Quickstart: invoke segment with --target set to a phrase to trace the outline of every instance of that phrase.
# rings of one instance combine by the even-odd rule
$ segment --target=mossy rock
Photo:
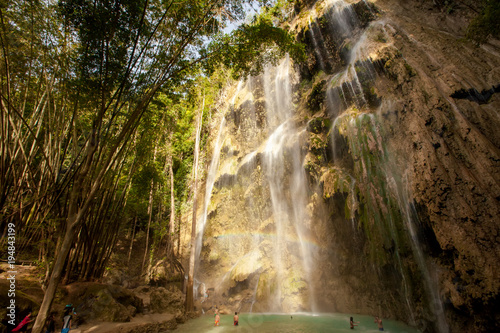
[[[88,304],[92,311],[89,315],[90,319],[102,321],[119,322],[128,322],[135,314],[135,308],[123,305],[118,302],[113,297],[110,291],[106,289],[103,289],[97,293],[93,299],[89,300]],[[79,311],[79,316],[86,316],[88,312],[84,309],[88,308],[85,306],[83,311]]]
[[[79,297],[71,302],[75,304],[79,319],[84,322],[95,321],[128,322],[136,314],[143,311],[143,303],[141,299],[136,296],[133,292],[119,286],[99,284],[92,284],[87,286],[80,295],[74,295]]]
[[[321,179],[323,186],[323,195],[324,199],[328,199],[338,192],[349,194],[351,190],[353,179],[349,174],[343,172],[339,169],[333,168],[324,173]]]
[[[378,13],[378,9],[375,6],[375,5],[367,1],[360,1],[354,4],[353,3],[353,8],[356,13],[356,15],[361,25],[361,27],[366,27],[371,21],[375,20]]]
[[[260,262],[260,257],[258,251],[255,251],[243,257],[242,257],[232,270],[230,275],[232,280],[236,283],[241,282],[247,279],[251,275],[261,270],[263,265]]]
[[[176,313],[178,311],[182,310],[184,302],[184,296],[181,291],[177,290],[173,291],[170,291],[162,287],[157,288],[153,288],[150,295],[150,307],[151,311],[159,313],[168,312]]]
[[[289,273],[289,275],[285,280],[283,284],[283,293],[286,295],[300,294],[302,291],[307,290],[307,285],[306,280],[305,282],[297,271],[292,271],[294,272]]]
[[[322,80],[314,86],[310,94],[308,99],[307,104],[310,110],[314,113],[320,110],[323,105],[325,98],[325,92],[326,80]]]
[[[276,290],[278,288],[276,278],[276,273],[274,272],[267,272],[260,275],[258,283],[256,296],[256,300],[261,301],[265,300],[267,299],[269,295],[273,294]]]
[[[330,119],[326,118],[318,117],[310,120],[307,126],[307,130],[312,133],[316,134],[325,133],[329,128],[331,124],[331,123]]]

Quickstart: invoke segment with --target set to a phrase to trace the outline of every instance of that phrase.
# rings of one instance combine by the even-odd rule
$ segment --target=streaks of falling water
[[[351,118],[344,121],[345,127],[345,132],[352,155],[358,157],[358,161],[356,174],[361,178],[357,181],[367,184],[371,184],[380,190],[381,193],[385,193],[384,198],[388,206],[392,206],[393,198],[397,197],[398,193],[394,191],[396,180],[392,177],[397,173],[390,165],[385,144],[379,131],[374,114],[358,113],[351,113]],[[405,301],[412,321],[414,321],[413,309],[411,305],[410,289],[405,270],[399,252],[400,237],[398,236],[395,218],[392,213],[381,216],[376,215],[381,213],[375,210],[371,210],[374,219],[379,225],[381,232],[387,233],[390,238],[395,244],[395,259],[403,281],[402,285],[404,290]],[[363,195],[364,199],[370,207],[378,207],[378,200],[367,190]],[[403,212],[404,207],[398,204],[398,211]],[[373,162],[368,156],[373,156]]]
[[[436,327],[439,333],[449,333],[449,327],[445,317],[443,303],[439,295],[438,287],[436,283],[437,279],[431,278],[431,272],[425,260],[425,257],[419,243],[415,226],[419,223],[415,207],[411,204],[409,192],[410,194],[407,172],[403,177],[402,182],[397,182],[391,177],[391,173],[386,172],[388,178],[388,183],[392,185],[391,189],[396,195],[399,207],[402,209],[403,219],[410,235],[412,250],[422,273],[424,277],[424,286],[430,300],[430,310],[434,313]]]
[[[352,36],[354,30],[356,26],[359,22],[355,11],[352,5],[342,0],[331,0],[330,3],[331,9],[330,9],[332,18],[327,21],[331,27],[332,31],[335,31],[337,35],[341,38],[346,38]]]
[[[267,69],[264,76],[264,83],[266,98],[266,109],[270,126],[277,126],[267,141],[264,151],[264,168],[269,185],[277,238],[275,246],[273,259],[279,286],[287,276],[285,270],[285,262],[292,260],[291,255],[288,250],[287,233],[294,233],[300,243],[300,262],[292,264],[302,268],[305,274],[302,278],[306,281],[309,288],[309,306],[314,312],[315,306],[313,287],[311,280],[312,252],[305,243],[303,225],[307,218],[305,208],[307,203],[305,190],[307,186],[301,159],[299,132],[291,118],[293,114],[292,93],[290,78],[290,65],[288,57],[275,69],[274,78],[271,69]],[[274,297],[274,311],[282,311],[281,301],[283,297],[281,288],[278,288]]]
[[[253,294],[249,311],[249,313],[252,313],[254,304],[255,304],[256,300],[256,299],[258,288],[260,276],[260,274],[258,278],[257,277],[257,282],[255,283],[255,287],[253,291]]]
[[[197,272],[197,268],[199,265],[200,252],[201,252],[204,231],[206,226],[208,209],[219,165],[220,155],[225,136],[225,127],[226,121],[225,117],[222,117],[217,138],[216,141],[207,177],[204,201],[203,211],[198,228],[196,243],[196,253],[195,258],[196,262],[195,269],[195,273]],[[234,106],[235,99],[242,87],[243,82],[240,80],[237,86],[236,92],[231,100],[230,107]]]
[[[368,147],[362,147],[367,143],[362,140],[358,120],[367,117],[372,121],[374,116],[355,111],[343,112],[352,103],[359,109],[367,104],[360,79],[358,75],[358,70],[365,72],[370,80],[376,78],[372,63],[364,52],[367,36],[366,31],[354,42],[345,58],[347,65],[343,71],[336,74],[328,84],[326,98],[330,116],[334,119],[331,138],[334,163],[337,159],[335,136],[339,123],[343,121],[344,131],[343,135],[347,137],[351,154],[361,156]],[[328,20],[331,31],[335,31],[336,36],[332,36],[338,45],[347,39],[353,40],[353,32],[358,21],[352,6],[341,0],[330,2],[332,19]],[[355,193],[356,179],[351,176],[349,202],[350,200],[351,222],[354,229],[356,224],[355,219],[356,200]],[[402,264],[397,254],[397,262],[403,278],[403,282],[408,308],[413,317],[411,305],[409,299],[409,290]],[[370,160],[361,158],[358,166],[360,174],[366,173],[369,179],[372,166]],[[317,47],[318,43],[314,29],[310,29],[314,46]],[[394,237],[394,222],[390,216],[388,222]],[[324,70],[324,60],[320,57],[321,53],[316,51],[320,64]],[[320,35],[321,42],[324,36]]]
[[[323,39],[321,35],[321,31],[318,29],[320,36],[318,37],[317,38],[315,28],[312,24],[310,20],[309,22],[309,31],[311,35],[311,39],[313,43],[315,53],[317,58],[319,62],[320,68],[324,70],[325,68],[325,62],[322,55],[320,51],[319,43],[324,43]]]
[[[404,222],[411,242],[412,251],[422,274],[424,277],[424,287],[430,301],[430,309],[433,313],[436,319],[436,328],[441,333],[447,333],[449,330],[444,314],[442,302],[438,294],[437,287],[431,278],[431,274],[425,260],[425,258],[419,243],[418,244],[415,228],[415,219],[417,215],[414,211],[410,202],[410,197],[407,182],[397,181],[394,175],[398,173],[393,164],[386,162],[390,159],[385,158],[379,161],[380,163],[379,167],[386,178],[385,184],[382,186],[387,186],[391,196],[396,198],[398,208],[401,213]],[[357,106],[367,104],[362,91],[362,87],[355,67],[361,65],[371,80],[375,78],[375,72],[371,61],[365,61],[368,57],[364,49],[367,37],[366,31],[356,43],[349,53],[349,64],[345,73],[340,81],[342,86],[348,84],[355,97],[355,103]],[[412,319],[414,320],[413,311],[409,299],[409,287],[399,257],[397,257],[403,279],[407,303]],[[395,238],[394,232],[395,228],[393,220],[389,218],[388,221],[390,230]],[[372,130],[376,130],[375,115],[370,115],[372,126]],[[368,171],[370,169],[364,164],[371,162],[362,160],[361,167]],[[375,22],[371,25],[382,25],[382,31],[386,34],[384,27],[382,22]],[[360,90],[362,94],[355,94],[355,88]],[[356,151],[357,147],[351,146],[351,150]],[[334,123],[334,129],[337,124],[338,117]],[[352,137],[349,140],[357,141]],[[351,121],[350,126],[354,125]],[[361,101],[358,96],[362,97]]]
[[[371,183],[385,193],[388,205],[396,205],[397,209],[406,228],[414,257],[424,278],[423,285],[429,300],[429,306],[435,318],[436,330],[441,333],[450,332],[444,314],[443,304],[439,296],[438,288],[431,277],[431,271],[427,264],[417,236],[416,227],[418,223],[418,216],[411,202],[407,176],[400,178],[398,169],[389,157],[382,138],[383,136],[379,131],[375,114],[353,113],[345,113],[339,120],[349,116],[353,118],[343,122],[345,127],[343,131],[347,137],[352,155],[359,157],[357,174],[361,177],[361,181],[365,183]],[[396,217],[389,214],[379,221],[396,245],[395,258],[402,277],[405,297],[412,323],[415,319],[411,303],[410,288],[407,279],[407,273],[399,255],[399,244],[401,240],[397,233]],[[379,152],[371,155],[380,156],[371,162],[366,157],[371,149]],[[372,148],[368,147],[368,135],[374,140]],[[364,193],[365,200],[374,200],[369,193]],[[364,127],[360,126],[364,123]]]
[[[273,254],[273,259],[279,286],[281,286],[284,279],[285,266],[284,266],[286,245],[285,234],[287,222],[287,202],[284,196],[284,191],[282,179],[285,171],[281,157],[283,147],[287,140],[285,133],[285,124],[282,124],[275,130],[267,142],[265,150],[265,167],[267,178],[269,183],[273,213],[277,237]],[[275,295],[273,311],[281,311],[281,303],[282,293],[281,288],[277,288]]]
[[[220,156],[221,148],[224,141],[224,135],[223,135],[225,123],[225,119],[223,116],[220,126],[218,135],[214,149],[213,157],[212,158],[207,177],[207,183],[205,193],[205,198],[202,217],[200,221],[198,235],[197,233],[196,254],[195,258],[199,258],[201,250],[202,244],[203,234],[205,229],[207,217],[208,208],[210,200],[216,177]]]

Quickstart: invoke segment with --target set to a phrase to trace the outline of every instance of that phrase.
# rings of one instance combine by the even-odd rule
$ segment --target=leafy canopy
[[[285,9],[290,6],[292,2],[286,1],[279,1],[272,7],[264,7],[259,15],[255,16],[251,22],[243,24],[228,35],[218,36],[211,42],[207,48],[200,51],[205,58],[204,65],[208,73],[212,74],[222,63],[225,67],[233,69],[233,77],[237,78],[249,75],[255,75],[259,74],[267,63],[274,64],[286,54],[289,54],[294,60],[299,62],[305,60],[304,45],[297,42],[294,36],[288,31],[280,27],[287,18]]]
[[[472,20],[466,32],[466,37],[480,44],[485,43],[491,37],[500,38],[500,1],[496,0],[485,0],[483,8],[477,17]]]

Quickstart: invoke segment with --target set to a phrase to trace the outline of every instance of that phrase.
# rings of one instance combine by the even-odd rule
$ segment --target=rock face
[[[498,330],[499,283],[500,139],[498,111],[500,107],[500,45],[496,40],[479,48],[462,39],[468,12],[459,7],[450,15],[433,6],[432,2],[379,0],[373,3],[365,1],[351,3],[340,1],[298,4],[296,17],[290,24],[306,47],[309,57],[305,64],[293,64],[287,59],[259,76],[240,83],[229,95],[222,125],[215,125],[213,168],[208,168],[205,203],[201,210],[200,256],[197,264],[198,296],[207,295],[202,308],[217,305],[230,311],[330,311],[371,314],[400,319],[430,332],[480,332]]]
[[[78,314],[78,320],[80,323],[94,321],[123,322],[127,322],[138,313],[142,313],[143,309],[143,301],[139,298],[131,291],[119,286],[91,283],[79,283],[78,294],[72,294],[73,299],[70,301],[74,304]]]
[[[174,291],[170,291],[162,287],[152,289],[150,296],[150,308],[152,312],[161,313],[165,312],[174,313],[180,312],[183,310],[184,302],[184,296],[180,290],[176,289]]]

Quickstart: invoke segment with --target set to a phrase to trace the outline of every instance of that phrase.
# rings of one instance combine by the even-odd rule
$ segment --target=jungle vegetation
[[[196,197],[196,177],[198,166],[194,158],[205,145],[209,130],[208,121],[216,110],[219,94],[230,78],[256,73],[267,63],[287,52],[296,57],[301,57],[301,47],[287,31],[280,28],[271,15],[256,17],[228,33],[222,31],[230,22],[245,19],[245,7],[257,2],[242,0],[201,0],[197,1],[137,0],[15,0],[0,2],[0,215],[3,247],[7,245],[9,231],[15,231],[16,259],[35,258],[47,270],[44,283],[45,295],[32,332],[41,332],[59,283],[100,278],[106,269],[106,264],[121,233],[145,231],[146,241],[141,270],[146,280],[152,254],[169,262],[175,271],[185,270],[178,262],[178,245],[179,215],[189,209]],[[191,296],[188,288],[186,310],[192,309],[192,274],[190,270]],[[257,4],[263,8],[271,6],[268,0],[259,0]]]

